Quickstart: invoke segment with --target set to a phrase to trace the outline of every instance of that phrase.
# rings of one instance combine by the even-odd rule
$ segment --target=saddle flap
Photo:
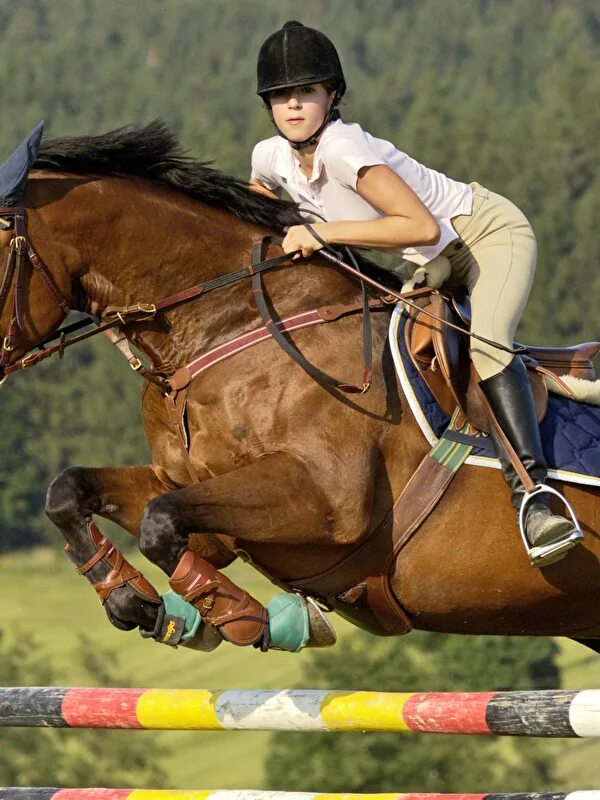
[[[489,424],[477,386],[479,379],[470,359],[468,337],[445,323],[466,327],[470,321],[470,309],[464,294],[452,292],[447,296],[435,293],[421,303],[423,311],[411,311],[409,322],[404,329],[407,348],[412,360],[442,409],[450,417],[457,406],[471,424],[483,432],[489,432]],[[544,377],[529,365],[528,374],[539,422],[543,419],[547,411],[548,391]],[[425,312],[433,313],[439,320],[432,319]]]
[[[408,313],[408,319],[404,333],[406,347],[413,363],[427,384],[436,400],[445,413],[450,417],[456,406],[455,399],[444,374],[438,366],[436,353],[433,344],[433,328],[436,322],[426,315],[412,308]],[[430,310],[430,298],[424,298],[417,302],[426,309]]]
[[[462,322],[451,306],[442,295],[432,295],[430,310],[443,322],[436,322],[432,329],[433,348],[440,368],[458,406],[462,409],[466,409],[466,399],[471,379],[469,348],[467,337],[446,323],[460,326]]]
[[[449,322],[456,325],[461,325],[461,321],[443,295],[433,294],[421,303],[424,311],[411,311],[410,318],[405,330],[407,348],[413,361],[442,409],[450,417],[457,406],[469,417],[466,400],[471,377],[468,343],[465,335],[445,324]],[[439,319],[433,319],[427,312],[434,315]]]
[[[596,372],[592,360],[600,351],[600,342],[587,342],[560,348],[527,346],[528,354],[541,366],[552,371],[559,376],[570,375],[577,378],[592,381],[596,380]]]

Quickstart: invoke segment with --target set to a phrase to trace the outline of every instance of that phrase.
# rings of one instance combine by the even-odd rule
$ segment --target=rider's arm
[[[418,245],[433,245],[439,240],[440,229],[436,220],[407,183],[386,165],[365,166],[359,170],[356,189],[357,193],[386,216],[376,220],[359,222],[333,222],[323,224],[326,234],[325,239],[333,244],[344,243],[368,247],[401,248]]]
[[[267,188],[267,187],[256,181],[251,180],[249,183],[249,187],[251,190],[264,195],[273,199],[278,199],[279,195],[274,191]]]
[[[333,244],[344,244],[381,249],[402,249],[410,246],[433,245],[439,240],[440,229],[436,220],[414,192],[394,171],[384,164],[362,167],[358,172],[356,190],[359,195],[384,215],[378,219],[366,221],[338,221],[314,224],[315,231],[327,242]],[[291,228],[283,244],[286,253],[301,249],[304,255],[310,255],[316,242],[302,225]]]

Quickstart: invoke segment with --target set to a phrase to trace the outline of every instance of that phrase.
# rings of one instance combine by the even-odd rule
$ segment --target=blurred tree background
[[[91,134],[162,117],[194,157],[247,177],[252,146],[273,133],[255,89],[255,58],[262,40],[288,19],[298,19],[329,34],[340,52],[349,88],[342,110],[343,117],[392,142],[415,158],[458,179],[478,182],[511,198],[530,217],[539,239],[538,278],[519,333],[522,341],[563,345],[597,337],[595,304],[600,298],[600,239],[595,228],[600,217],[600,7],[597,0],[309,0],[108,0],[0,0],[0,57],[6,68],[1,90],[0,160],[4,160],[37,121],[45,118],[47,136]],[[51,361],[9,380],[3,388],[0,445],[0,552],[49,543],[58,551],[63,542],[42,514],[46,485],[65,466],[146,463],[148,456],[139,418],[140,381],[105,340],[69,350],[63,361]],[[137,664],[136,682],[158,685],[291,685],[308,659],[301,685],[385,690],[538,688],[560,683],[551,640],[470,639],[413,633],[408,640],[384,641],[356,633],[343,639],[335,652],[289,656],[270,655],[267,671],[261,654],[223,647],[202,666],[187,653],[143,649],[154,645],[128,640],[128,658]],[[365,791],[518,791],[550,788],[553,771],[570,745],[582,745],[571,768],[572,786],[597,763],[583,743],[560,743],[560,759],[547,760],[550,744],[443,737],[328,736],[326,747],[321,736],[278,735],[263,752],[271,785],[279,789]],[[34,566],[31,553],[6,557],[3,576],[5,620],[21,613],[31,629],[41,631],[64,663],[57,674],[26,637],[0,641],[0,683],[62,683],[65,668],[63,639],[80,625],[98,624],[79,672],[82,682],[113,685],[127,681],[115,670],[89,658],[101,635],[122,637],[97,615],[98,609],[82,612],[85,587],[66,580],[66,566]],[[145,762],[136,737],[127,753],[119,734],[87,732],[12,731],[1,737],[0,778],[4,783],[107,782],[106,763],[123,765],[113,778],[122,784],[159,785],[166,781],[155,761]],[[219,755],[233,784],[244,758],[253,768],[259,759],[258,734],[246,739],[231,768],[231,750],[211,733],[203,745],[210,780]],[[175,737],[178,757],[170,762],[170,784],[198,786],[198,756],[193,742]],[[62,611],[37,590],[45,579],[57,594],[65,592]],[[28,754],[36,752],[41,764],[57,766],[50,778]],[[94,746],[103,753],[98,773],[91,757]]]
[[[105,0],[101,4],[92,0],[0,0],[0,59],[12,68],[2,87],[3,113],[0,117],[0,158],[5,158],[38,119],[45,118],[47,136],[97,133],[130,123],[141,124],[162,116],[193,156],[246,177],[253,143],[273,132],[255,89],[255,58],[262,39],[291,17],[327,31],[339,48],[349,87],[342,114],[427,164],[463,181],[477,181],[511,198],[530,217],[539,238],[538,278],[520,330],[520,339],[548,345],[595,338],[595,304],[600,296],[600,239],[595,231],[600,212],[600,69],[600,8],[595,0],[403,0],[305,1],[300,9],[292,0]],[[51,364],[9,381],[2,394],[4,435],[0,439],[0,550],[33,544],[53,535],[41,514],[45,488],[57,471],[73,463],[103,465],[146,461],[146,453],[139,426],[136,379],[103,342],[68,353],[64,365]]]
[[[569,343],[596,336],[592,323],[600,291],[600,238],[595,234],[600,211],[600,72],[597,68],[600,45],[600,13],[596,0],[460,0],[393,0],[308,2],[302,4],[301,21],[327,31],[340,51],[350,89],[342,113],[427,164],[463,181],[477,181],[509,197],[530,216],[539,238],[538,279],[520,331],[521,339],[546,343]],[[271,125],[255,93],[255,55],[264,37],[300,11],[290,0],[139,0],[94,2],[90,0],[0,0],[0,59],[13,67],[2,88],[4,114],[0,115],[0,158],[5,158],[28,130],[44,117],[47,136],[97,133],[130,123],[143,124],[160,116],[175,130],[190,154],[245,177],[253,144],[272,133]],[[0,549],[28,546],[54,535],[41,513],[45,488],[58,471],[70,464],[102,465],[145,462],[146,452],[139,425],[137,380],[103,342],[69,352],[63,364],[50,363],[8,382],[2,393],[4,434],[0,439]]]
[[[45,786],[50,778],[55,786],[106,786],[107,777],[112,786],[126,786],[138,783],[150,787],[164,783],[164,772],[143,740],[138,736],[123,737],[123,731],[102,731],[101,739],[97,730],[15,728],[10,730],[0,729],[0,780],[3,786]],[[61,685],[60,679],[45,656],[40,655],[38,642],[19,635],[19,631],[12,631],[10,635],[0,630],[0,685],[15,686],[23,684],[43,686]],[[110,686],[127,685],[130,680],[123,671],[114,653],[93,647],[88,637],[82,637],[73,656],[80,664],[88,686]]]

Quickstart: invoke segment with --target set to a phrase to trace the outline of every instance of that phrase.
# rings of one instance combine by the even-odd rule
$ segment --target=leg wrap
[[[188,550],[183,555],[169,581],[171,588],[198,609],[203,621],[218,628],[223,638],[236,645],[251,645],[261,640],[268,629],[268,615],[266,610],[260,603],[231,581],[208,562],[193,552]]]
[[[117,548],[99,531],[94,522],[90,521],[87,526],[90,538],[97,551],[82,567],[76,568],[80,574],[84,575],[98,563],[102,561],[110,566],[111,570],[105,579],[93,585],[103,605],[113,590],[127,585],[135,594],[143,600],[157,605],[161,605],[161,599],[154,588],[135,567],[128,562]],[[64,548],[68,555],[72,549],[68,543]]]

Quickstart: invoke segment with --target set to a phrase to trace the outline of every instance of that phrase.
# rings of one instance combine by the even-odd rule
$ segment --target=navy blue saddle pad
[[[547,414],[540,426],[550,477],[573,483],[596,486],[600,486],[600,407],[578,402],[556,395],[550,394]],[[404,328],[408,318],[400,304],[395,308],[390,325],[389,338],[397,373],[404,393],[426,439],[433,446],[447,429],[450,419],[436,402],[429,388],[412,362],[404,343]],[[499,468],[489,437],[476,437],[450,431],[445,436],[474,446],[465,463]]]

